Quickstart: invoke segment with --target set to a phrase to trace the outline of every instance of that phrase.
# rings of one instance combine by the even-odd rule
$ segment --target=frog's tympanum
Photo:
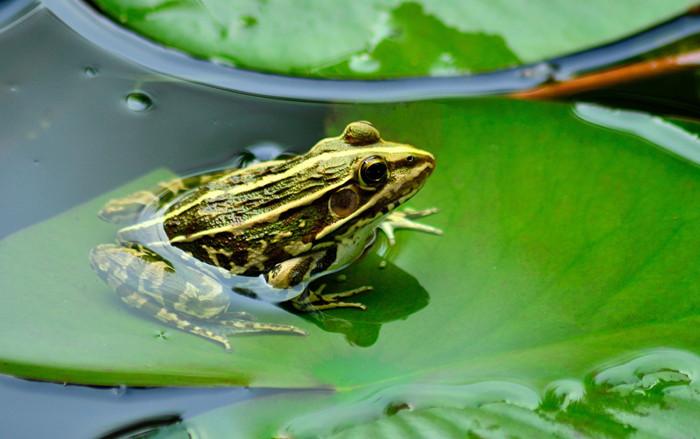
[[[342,292],[322,294],[322,287],[313,292],[308,286],[313,280],[346,267],[359,258],[374,239],[377,228],[383,230],[393,243],[395,228],[413,229],[440,234],[439,230],[410,220],[430,214],[436,210],[393,212],[419,190],[435,167],[434,157],[430,153],[408,145],[384,141],[369,122],[354,122],[347,126],[341,136],[322,140],[304,155],[259,163],[242,169],[225,169],[162,183],[158,191],[141,191],[123,199],[111,200],[99,214],[106,221],[131,223],[118,232],[117,244],[99,245],[90,252],[90,260],[94,269],[125,303],[175,327],[218,342],[230,349],[228,336],[239,333],[272,333],[305,334],[292,325],[258,322],[241,309],[234,309],[236,293],[275,303],[289,301],[296,310],[302,312],[344,307],[364,309],[364,304],[343,301],[348,297],[371,290],[369,286]]]

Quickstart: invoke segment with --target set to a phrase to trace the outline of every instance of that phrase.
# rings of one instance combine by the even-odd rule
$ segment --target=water
[[[0,68],[0,146],[0,199],[11,202],[0,225],[0,275],[3,369],[8,374],[49,377],[58,382],[101,384],[102,388],[0,379],[0,402],[0,435],[42,437],[59,431],[67,438],[127,434],[168,424],[168,435],[221,436],[233,431],[255,437],[271,433],[303,436],[333,431],[339,434],[389,432],[473,431],[483,435],[532,427],[532,432],[630,434],[632,429],[673,434],[695,425],[686,419],[697,413],[696,290],[687,280],[698,274],[688,261],[697,260],[697,126],[635,111],[617,111],[589,105],[541,104],[490,100],[359,106],[250,96],[183,81],[145,69],[142,50],[107,38],[92,44],[42,9],[0,33],[0,48],[15,61]],[[413,142],[438,154],[438,173],[410,205],[419,208],[438,206],[443,212],[426,222],[445,228],[443,238],[398,232],[398,247],[389,247],[382,238],[357,267],[328,279],[329,288],[355,287],[371,278],[375,291],[360,299],[370,307],[366,314],[343,311],[295,316],[276,309],[272,317],[292,319],[311,334],[305,339],[234,337],[232,353],[126,310],[89,270],[86,255],[92,245],[113,240],[115,229],[97,220],[96,213],[109,190],[135,191],[172,175],[303,151],[350,120],[367,118],[376,123],[386,138]],[[585,68],[578,55],[466,81],[462,87],[445,78],[368,85],[280,79],[259,89],[253,73],[222,75],[224,67],[186,61],[156,48],[158,68],[230,88],[288,98],[313,96],[318,99],[390,100],[504,91],[560,79],[590,67],[616,47],[629,56],[655,49],[659,40],[640,37],[632,43],[591,51]],[[661,28],[670,39],[688,36],[697,18],[686,17]],[[220,389],[140,388],[155,385],[230,385]],[[236,386],[322,388],[293,393]],[[449,57],[435,68],[449,71]],[[667,423],[669,412],[683,420]],[[598,421],[588,428],[581,419]]]

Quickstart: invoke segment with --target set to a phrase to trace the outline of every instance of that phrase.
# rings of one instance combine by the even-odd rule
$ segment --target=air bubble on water
[[[149,110],[153,104],[151,99],[146,93],[139,91],[135,91],[128,94],[125,98],[125,102],[128,109],[135,112],[143,112]]]
[[[95,78],[99,74],[99,70],[96,67],[88,66],[84,68],[83,72],[84,76],[91,79],[91,78]]]

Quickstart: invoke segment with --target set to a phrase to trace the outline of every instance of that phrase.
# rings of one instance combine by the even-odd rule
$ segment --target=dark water
[[[4,206],[0,238],[55,215],[163,165],[177,173],[186,173],[226,162],[251,145],[271,142],[291,151],[303,151],[325,135],[324,125],[331,106],[319,101],[382,101],[496,93],[522,89],[641,56],[692,37],[700,30],[700,16],[686,15],[622,42],[518,69],[466,78],[430,78],[392,81],[380,84],[325,82],[270,77],[249,72],[231,75],[229,71],[153,47],[142,52],[137,41],[114,29],[101,33],[81,15],[85,11],[76,1],[46,2],[79,32],[75,32],[47,10],[37,9],[11,25],[31,2],[0,1],[0,50],[6,61],[0,67],[0,200],[12,200],[11,209]],[[224,389],[152,389],[94,388],[25,381],[5,376],[0,381],[0,437],[91,437],[134,433],[155,425],[171,424],[212,409],[276,392],[272,390]],[[582,96],[594,101],[688,116],[697,115],[697,95],[673,95],[679,80],[695,90],[695,73],[687,73]],[[157,67],[183,77],[249,93],[234,93],[169,77],[149,69]],[[95,31],[96,45],[83,37]],[[251,94],[282,96],[286,99],[258,97]],[[114,52],[103,51],[102,45],[113,46]],[[304,97],[318,102],[294,101]],[[93,163],[104,163],[102,168],[94,168]]]
[[[74,438],[110,436],[114,437],[174,423],[182,419],[223,406],[236,403],[247,399],[274,394],[275,390],[255,390],[240,388],[198,389],[154,388],[149,389],[116,387],[112,388],[86,387],[27,381],[5,376],[0,378],[0,430],[2,437],[27,438],[59,437]]]

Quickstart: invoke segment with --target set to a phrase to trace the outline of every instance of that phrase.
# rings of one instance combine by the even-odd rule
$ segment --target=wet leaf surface
[[[304,76],[367,78],[430,75],[435,76],[491,70],[537,61],[613,41],[678,14],[695,3],[690,0],[643,1],[635,0],[613,2],[598,0],[584,3],[539,1],[523,2],[476,0],[466,2],[377,0],[353,3],[319,0],[262,2],[255,0],[226,1],[155,0],[147,2],[124,0],[95,0],[96,5],[118,22],[150,38],[199,57],[248,69]]]

